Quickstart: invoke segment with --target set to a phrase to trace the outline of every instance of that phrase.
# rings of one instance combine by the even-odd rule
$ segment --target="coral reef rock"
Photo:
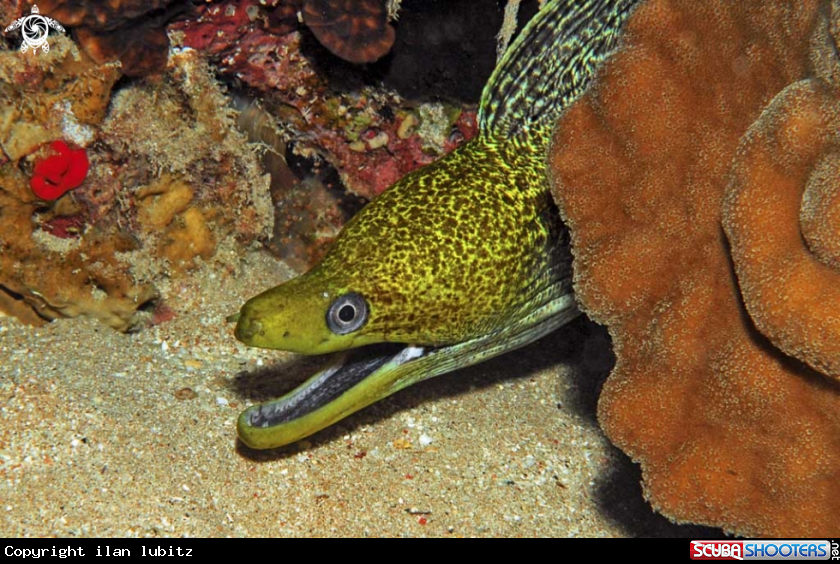
[[[393,93],[370,87],[334,88],[326,73],[301,52],[302,37],[298,31],[278,36],[263,30],[259,19],[251,20],[247,15],[247,0],[206,6],[198,18],[172,25],[178,44],[196,49],[218,63],[219,72],[233,77],[259,92],[264,109],[274,115],[301,154],[322,156],[338,171],[347,189],[355,195],[369,199],[377,195],[410,171],[432,162],[475,134],[475,112],[447,103],[444,112],[427,114],[421,119],[422,108],[408,108],[401,98]],[[445,131],[446,143],[433,147],[422,134],[421,121],[431,129]]]
[[[575,287],[584,311],[611,330],[617,361],[599,400],[599,420],[611,440],[642,465],[644,492],[653,507],[675,521],[713,525],[744,536],[840,536],[840,383],[822,372],[836,372],[837,237],[837,86],[818,82],[836,77],[836,50],[826,49],[829,2],[816,0],[797,2],[651,0],[641,4],[627,25],[624,49],[605,64],[592,88],[563,115],[555,132],[550,158],[554,194],[571,229],[575,261]],[[812,257],[806,257],[795,221],[800,216]],[[723,226],[724,201],[731,251]]]
[[[475,110],[453,102],[411,102],[384,88],[369,86],[373,76],[329,56],[326,64],[318,54],[305,53],[304,36],[294,25],[280,26],[274,16],[294,19],[295,7],[291,2],[267,2],[259,7],[248,0],[233,0],[200,6],[197,17],[174,23],[170,29],[174,44],[193,48],[211,61],[222,75],[248,87],[246,91],[237,93],[241,130],[263,148],[262,164],[272,177],[271,188],[277,223],[269,248],[300,272],[316,261],[353,212],[415,168],[429,164],[477,134]],[[291,175],[283,157],[309,162],[309,171]]]
[[[164,307],[177,310],[177,292],[169,291],[177,280],[205,262],[214,261],[221,272],[236,270],[237,250],[272,233],[273,215],[266,176],[261,172],[254,149],[235,128],[231,109],[206,64],[191,50],[174,53],[162,80],[154,85],[135,81],[110,95],[119,73],[115,64],[96,64],[64,37],[59,37],[48,54],[36,57],[0,50],[0,95],[11,102],[0,107],[0,309],[34,324],[64,316],[93,316],[120,330],[130,330],[153,320],[154,310]],[[51,202],[44,202],[30,189],[30,182],[58,140],[85,150],[90,167],[81,185]]]

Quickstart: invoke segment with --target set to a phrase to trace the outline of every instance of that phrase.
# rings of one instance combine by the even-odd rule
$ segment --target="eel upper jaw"
[[[250,407],[240,414],[237,424],[238,436],[248,446],[255,449],[268,449],[287,445],[310,435],[377,401],[417,382],[486,360],[531,343],[577,317],[579,313],[573,295],[569,293],[551,299],[524,317],[498,330],[465,342],[439,347],[398,344],[374,345],[353,350],[342,355],[331,365],[315,374],[298,387],[279,399]]]

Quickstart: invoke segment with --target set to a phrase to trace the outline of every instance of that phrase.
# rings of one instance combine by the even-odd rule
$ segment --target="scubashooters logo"
[[[47,41],[50,27],[60,32],[64,32],[64,29],[56,20],[40,15],[37,5],[33,5],[31,11],[30,15],[22,17],[17,20],[5,29],[5,33],[21,27],[21,32],[23,41],[20,48],[21,53],[26,53],[31,46],[34,54],[40,46],[45,54],[49,49],[49,45]]]
[[[831,543],[827,540],[783,540],[767,541],[745,540],[733,541],[711,540],[693,540],[690,546],[690,559],[695,560],[829,560],[832,556]]]

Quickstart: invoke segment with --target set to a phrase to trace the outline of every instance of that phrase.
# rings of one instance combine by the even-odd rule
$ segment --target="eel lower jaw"
[[[410,384],[401,382],[399,376],[402,372],[399,368],[435,350],[431,347],[421,347],[406,345],[374,345],[346,352],[338,357],[332,364],[317,372],[294,390],[276,400],[251,406],[240,414],[237,424],[239,438],[248,446],[255,449],[267,449],[286,445],[304,438],[385,397]]]
[[[315,374],[295,389],[277,400],[251,406],[240,414],[237,424],[238,436],[248,446],[255,449],[268,449],[287,445],[304,438],[375,402],[417,382],[486,360],[531,343],[575,318],[579,313],[572,294],[565,294],[547,302],[522,318],[498,330],[471,340],[447,346],[435,347],[393,344],[367,346],[347,352],[331,365]]]

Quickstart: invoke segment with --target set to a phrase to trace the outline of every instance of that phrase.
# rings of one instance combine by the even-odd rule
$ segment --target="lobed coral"
[[[101,129],[102,140],[110,148],[112,161],[132,163],[121,171],[122,177],[131,182],[116,199],[117,205],[127,209],[134,234],[143,243],[146,268],[132,271],[138,279],[156,278],[189,270],[214,255],[218,244],[231,236],[244,243],[269,237],[273,223],[273,213],[268,189],[269,179],[260,169],[255,151],[235,128],[234,111],[198,52],[186,50],[171,55],[167,81],[153,85],[136,83],[114,95],[111,112]],[[156,260],[159,255],[168,260],[163,262]],[[107,183],[113,186],[115,178]]]
[[[79,146],[85,146],[93,139],[92,127],[101,122],[106,112],[111,90],[120,73],[116,65],[98,65],[78,51],[69,39],[58,37],[47,57],[21,57],[18,53],[0,52],[0,95],[4,101],[0,108],[0,148],[5,158],[15,161],[32,154],[40,147],[58,139],[65,139]]]
[[[834,191],[823,181],[833,168],[836,143],[836,89],[807,83],[785,88],[816,73],[819,66],[813,47],[831,41],[823,35],[830,10],[827,1],[809,0],[793,4],[754,0],[745,2],[654,0],[641,4],[627,25],[624,50],[608,61],[591,89],[562,116],[555,133],[550,158],[554,193],[572,233],[576,293],[587,314],[609,327],[618,361],[600,396],[599,419],[609,438],[642,465],[645,494],[655,508],[675,521],[709,524],[746,536],[837,536],[840,529],[840,384],[781,352],[773,343],[787,343],[804,357],[831,358],[832,339],[818,337],[822,329],[832,330],[831,303],[811,311],[813,293],[827,300],[836,294],[824,292],[837,239],[813,251],[836,232]],[[802,259],[797,226],[782,224],[795,214],[803,190],[821,194],[803,206],[804,224],[823,216],[806,240],[816,256]],[[731,181],[725,225],[732,240],[732,254],[722,226],[724,195]],[[749,301],[771,299],[769,307],[744,306],[741,290]],[[794,329],[779,326],[793,321],[804,312]],[[822,371],[829,364],[808,360]],[[779,213],[767,209],[779,203]]]
[[[818,78],[794,83],[777,96],[748,132],[736,160],[724,210],[724,221],[741,290],[747,309],[759,330],[781,350],[823,373],[840,379],[840,218],[840,97],[837,91]]]

